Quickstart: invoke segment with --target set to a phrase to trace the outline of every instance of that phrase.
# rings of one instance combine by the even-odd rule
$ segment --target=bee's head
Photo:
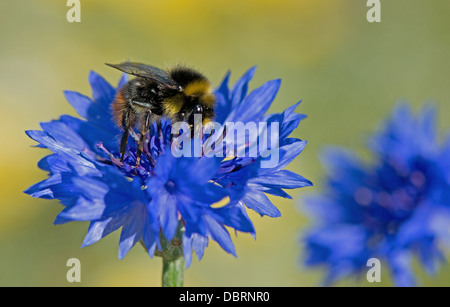
[[[182,90],[183,102],[181,107],[177,113],[178,113],[182,120],[188,123],[192,126],[194,123],[194,117],[196,114],[202,116],[202,125],[212,121],[214,117],[214,110],[215,98],[212,87],[208,79],[201,73],[193,69],[182,66],[176,66],[170,70],[170,74],[174,81],[181,86]]]
[[[205,80],[197,80],[190,83],[186,85],[184,89],[185,101],[183,113],[183,119],[191,125],[195,124],[194,123],[194,115],[201,115],[202,123],[203,125],[211,121],[214,117],[214,111],[215,97],[211,86],[208,80],[204,79]]]

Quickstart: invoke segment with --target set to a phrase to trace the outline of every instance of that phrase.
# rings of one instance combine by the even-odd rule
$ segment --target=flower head
[[[342,149],[329,149],[324,152],[324,163],[329,171],[324,191],[305,200],[312,213],[320,220],[320,224],[308,232],[304,239],[307,253],[306,264],[310,266],[325,265],[328,269],[327,284],[349,275],[367,271],[367,261],[371,258],[379,258],[381,262],[389,265],[395,284],[401,286],[415,285],[415,279],[410,264],[411,255],[417,255],[428,272],[434,272],[437,268],[438,262],[444,258],[439,248],[441,243],[449,242],[450,202],[450,166],[448,159],[450,142],[439,144],[435,124],[435,110],[431,108],[423,109],[419,116],[414,116],[407,105],[400,105],[394,111],[392,115],[385,123],[382,131],[375,134],[370,140],[369,145],[374,157],[371,163],[364,162],[356,153]]]
[[[49,172],[49,177],[24,191],[34,197],[60,200],[64,208],[55,219],[55,225],[73,221],[90,221],[89,229],[82,246],[88,246],[121,227],[119,258],[123,258],[137,242],[141,242],[151,257],[163,249],[163,240],[180,240],[186,263],[190,265],[192,249],[201,258],[210,238],[215,241],[227,252],[236,255],[227,227],[254,235],[255,230],[245,208],[253,209],[262,215],[279,216],[279,211],[267,197],[265,193],[286,197],[291,197],[282,189],[291,189],[311,185],[308,180],[297,174],[282,169],[303,151],[306,142],[289,136],[304,116],[293,112],[296,105],[279,114],[265,114],[274,99],[280,84],[279,80],[268,82],[247,95],[248,83],[252,77],[255,69],[251,69],[236,84],[231,91],[228,87],[228,75],[215,93],[217,98],[216,110],[218,123],[241,121],[244,125],[251,122],[277,123],[277,129],[271,129],[264,125],[253,138],[248,139],[248,132],[237,137],[245,140],[242,146],[230,146],[230,139],[222,139],[227,130],[223,128],[214,138],[205,134],[188,145],[213,141],[214,145],[209,147],[210,156],[204,151],[192,156],[179,155],[181,148],[175,141],[171,122],[163,117],[160,123],[154,123],[146,137],[141,161],[136,169],[136,133],[132,131],[124,159],[120,161],[118,139],[123,132],[114,123],[111,113],[111,105],[118,90],[128,81],[124,75],[116,89],[93,71],[88,77],[92,88],[92,99],[76,92],[66,91],[65,97],[83,119],[65,115],[56,120],[41,124],[42,130],[27,131],[28,136],[53,153],[37,163],[40,168]],[[253,156],[236,154],[247,151],[265,140],[267,136],[273,138],[263,147],[258,147]],[[276,147],[278,156],[271,168],[261,168],[271,157],[266,153],[271,153]]]

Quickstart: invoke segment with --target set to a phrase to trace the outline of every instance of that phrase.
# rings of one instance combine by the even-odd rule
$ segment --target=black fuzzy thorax
[[[187,85],[192,82],[199,81],[206,81],[208,80],[204,75],[197,71],[193,69],[187,67],[181,66],[176,66],[169,71],[169,74],[174,81],[183,88]]]

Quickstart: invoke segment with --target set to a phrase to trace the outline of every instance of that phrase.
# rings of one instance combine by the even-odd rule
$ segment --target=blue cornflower
[[[392,115],[385,123],[382,130],[370,137],[369,146],[374,157],[370,163],[363,160],[358,154],[345,149],[331,148],[324,151],[323,158],[328,174],[323,192],[304,199],[307,206],[320,223],[306,234],[304,239],[306,250],[306,266],[327,266],[328,274],[324,284],[329,284],[349,275],[368,272],[367,260],[371,258],[378,258],[382,264],[389,267],[396,286],[411,286],[416,284],[410,261],[413,255],[418,257],[428,273],[436,272],[439,262],[444,259],[439,244],[449,243],[450,207],[450,164],[448,159],[450,151],[450,139],[443,143],[439,143],[435,125],[435,109],[430,107],[423,109],[419,115],[415,116],[407,105],[399,105],[394,110]]]
[[[63,115],[57,120],[41,124],[42,130],[27,131],[28,136],[39,143],[38,147],[49,149],[53,153],[43,158],[37,165],[42,169],[49,172],[49,177],[24,191],[34,197],[60,200],[65,208],[56,216],[55,225],[73,221],[90,221],[90,226],[82,246],[86,246],[96,242],[108,234],[120,228],[119,258],[123,258],[137,242],[141,242],[151,257],[163,251],[165,244],[172,239],[182,251],[188,267],[193,249],[200,260],[210,239],[216,241],[226,252],[236,255],[233,243],[226,227],[255,235],[254,227],[246,211],[246,207],[254,210],[262,215],[279,216],[279,211],[267,197],[265,193],[290,198],[284,190],[307,186],[311,184],[307,179],[283,168],[302,152],[306,142],[299,139],[288,137],[305,116],[293,112],[298,103],[279,114],[265,114],[274,99],[280,84],[279,80],[268,82],[247,95],[248,84],[254,73],[254,67],[238,81],[232,90],[228,88],[228,75],[215,93],[217,98],[216,112],[218,123],[234,121],[277,123],[279,134],[269,129],[244,145],[248,148],[263,140],[262,135],[278,137],[253,157],[233,155],[234,151],[226,148],[226,142],[217,142],[212,151],[224,153],[222,157],[215,155],[185,156],[175,157],[171,122],[163,118],[160,123],[154,123],[146,140],[139,168],[135,170],[136,160],[136,143],[129,141],[124,161],[120,161],[118,139],[122,132],[114,123],[111,113],[111,105],[117,92],[128,80],[124,75],[116,89],[96,73],[91,72],[89,79],[92,89],[92,99],[76,92],[65,91],[66,98],[82,118]],[[265,152],[279,147],[278,159],[271,168],[261,168],[269,159]]]

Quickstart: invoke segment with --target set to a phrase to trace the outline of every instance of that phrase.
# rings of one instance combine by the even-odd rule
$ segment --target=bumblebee
[[[137,127],[139,132],[137,140],[137,155],[136,168],[138,168],[146,137],[153,122],[159,121],[161,117],[167,117],[173,122],[182,121],[187,122],[192,128],[194,121],[194,114],[202,114],[202,124],[210,122],[214,116],[214,110],[215,98],[211,84],[205,76],[196,70],[182,66],[177,66],[168,70],[162,70],[153,66],[139,63],[126,62],[119,64],[105,64],[136,77],[120,88],[112,104],[113,117],[117,125],[124,130],[120,143],[120,161],[123,162],[130,130]]]

